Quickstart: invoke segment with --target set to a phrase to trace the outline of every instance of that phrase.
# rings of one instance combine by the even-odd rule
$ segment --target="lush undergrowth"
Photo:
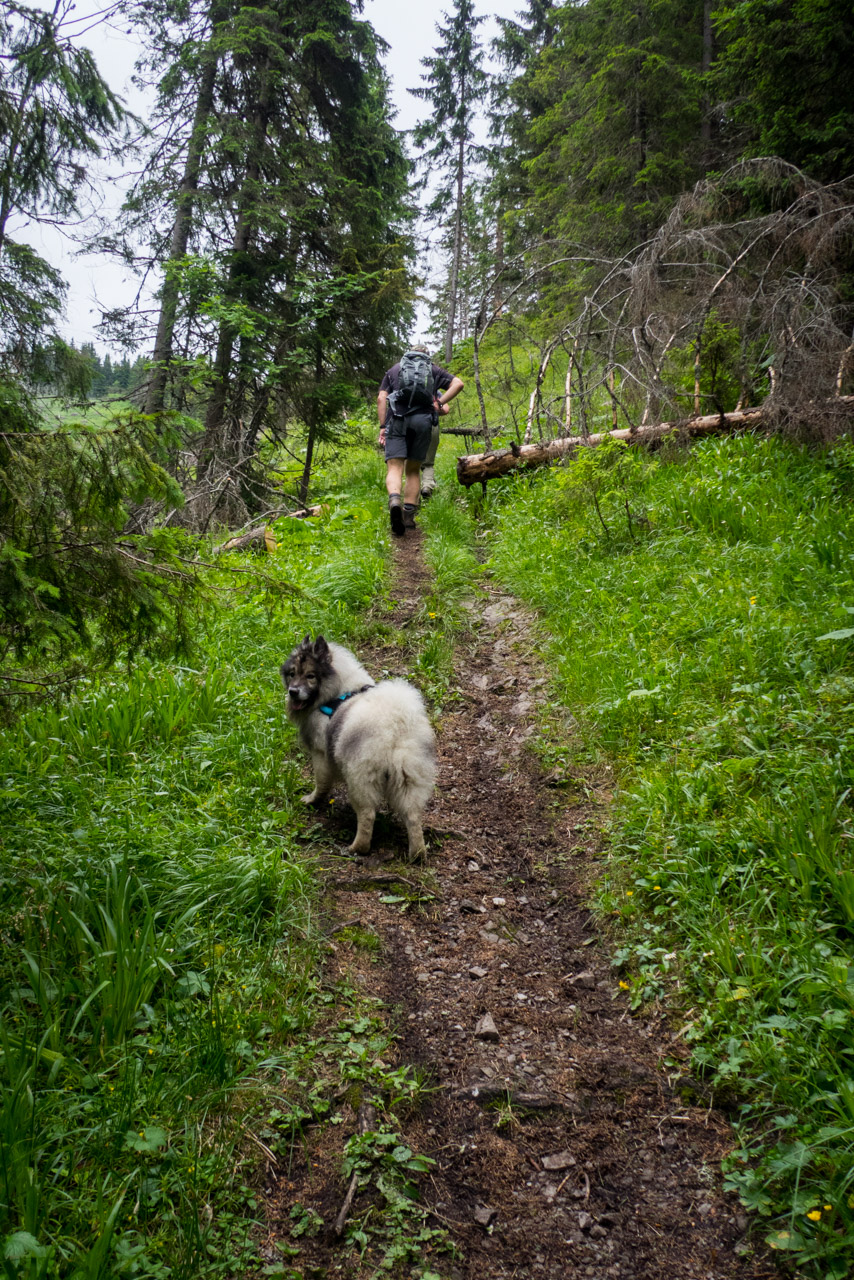
[[[353,644],[385,624],[387,553],[379,462],[362,453],[340,478],[322,521],[280,520],[277,552],[263,559],[225,556],[210,578],[207,612],[198,618],[194,660],[184,667],[145,663],[81,685],[68,703],[28,713],[0,737],[2,804],[0,1007],[0,1215],[4,1274],[10,1277],[191,1277],[260,1273],[257,1178],[250,1171],[266,1149],[286,1162],[305,1122],[330,1112],[329,1092],[311,1082],[334,1069],[347,1080],[369,1079],[376,1098],[413,1092],[403,1076],[373,1080],[390,1038],[361,996],[322,987],[319,964],[318,889],[310,856],[310,818],[299,803],[303,766],[285,716],[278,667],[295,641],[320,630]],[[381,1158],[389,1162],[392,1118],[384,1117]],[[398,1169],[420,1168],[411,1151]],[[281,1262],[269,1274],[292,1274]]]
[[[830,1276],[846,1274],[854,1248],[854,807],[854,451],[848,443],[814,455],[778,441],[744,437],[710,441],[657,457],[615,447],[593,451],[561,469],[491,484],[481,524],[494,576],[539,609],[551,634],[555,696],[579,718],[585,750],[606,754],[619,780],[611,856],[599,889],[600,904],[618,922],[623,940],[616,960],[636,1006],[678,986],[696,1064],[737,1102],[744,1147],[730,1163],[729,1179],[747,1205],[772,1219],[771,1243]]]

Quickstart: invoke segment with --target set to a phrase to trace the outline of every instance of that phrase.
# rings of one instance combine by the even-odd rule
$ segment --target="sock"
[[[401,506],[401,497],[400,493],[390,493],[388,504],[390,508],[394,506]]]

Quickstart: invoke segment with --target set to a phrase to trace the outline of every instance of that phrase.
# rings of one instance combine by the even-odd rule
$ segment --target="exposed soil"
[[[368,991],[382,996],[399,1026],[399,1061],[428,1066],[438,1087],[425,1108],[406,1124],[406,1141],[438,1162],[422,1183],[423,1198],[460,1247],[463,1255],[441,1271],[468,1280],[539,1277],[651,1280],[751,1280],[779,1275],[771,1261],[745,1244],[746,1218],[721,1189],[720,1159],[734,1141],[726,1116],[709,1103],[682,1067],[688,1053],[665,1016],[631,1013],[609,958],[609,948],[585,904],[600,854],[601,827],[609,797],[607,772],[566,789],[564,778],[545,775],[527,744],[547,681],[536,646],[536,622],[510,596],[486,589],[472,603],[470,632],[459,645],[456,677],[463,700],[438,725],[439,785],[427,818],[436,900],[414,913],[380,901],[370,877],[400,853],[403,834],[390,822],[378,823],[371,863],[329,859],[337,917],[344,922],[357,917],[384,942],[379,964],[349,952],[331,960],[360,970]],[[339,1150],[357,1122],[354,1111],[347,1124],[309,1139],[303,1163],[270,1188],[271,1234],[287,1238],[287,1214],[297,1198],[332,1222],[344,1197]],[[421,534],[409,535],[396,549],[399,626],[416,612],[429,577],[420,555]],[[317,1275],[359,1275],[358,1263],[320,1235],[310,1248]],[[372,672],[405,673],[407,653],[392,646],[360,656]],[[323,820],[336,839],[353,827],[345,805]]]

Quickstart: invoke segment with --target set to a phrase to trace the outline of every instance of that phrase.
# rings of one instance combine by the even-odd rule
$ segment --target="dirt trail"
[[[436,901],[424,912],[403,914],[363,889],[364,867],[337,862],[337,911],[342,921],[357,916],[383,939],[384,962],[365,966],[365,982],[393,1008],[400,1033],[400,1061],[428,1065],[440,1087],[406,1132],[407,1142],[438,1161],[423,1186],[426,1202],[464,1251],[449,1271],[462,1280],[538,1277],[644,1280],[754,1280],[779,1274],[743,1243],[747,1220],[720,1188],[720,1158],[733,1140],[728,1124],[678,1068],[688,1055],[664,1018],[631,1015],[585,902],[597,859],[608,777],[588,779],[586,798],[574,802],[543,773],[526,747],[545,688],[545,673],[537,660],[534,621],[511,597],[482,589],[471,609],[471,629],[459,647],[457,678],[464,704],[443,717],[439,729],[439,787],[426,821],[433,832],[430,863],[438,884]],[[396,548],[399,626],[417,610],[427,577],[417,533]],[[315,1151],[314,1201],[325,1217],[343,1192],[331,1161],[328,1187]],[[406,671],[406,652],[393,647],[362,656],[371,670]],[[386,825],[379,827],[379,862],[399,854],[400,833]],[[323,1260],[330,1274],[355,1274],[332,1249]]]

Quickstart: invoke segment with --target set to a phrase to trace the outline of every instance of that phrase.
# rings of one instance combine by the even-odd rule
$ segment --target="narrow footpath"
[[[758,1280],[779,1276],[773,1262],[745,1240],[747,1221],[734,1198],[721,1191],[720,1159],[734,1141],[729,1124],[687,1072],[688,1053],[668,1019],[654,1011],[632,1014],[610,962],[610,948],[585,905],[596,872],[609,793],[607,772],[573,781],[544,773],[527,745],[548,683],[536,643],[537,623],[512,598],[486,586],[471,599],[471,627],[458,646],[456,681],[461,698],[438,726],[439,785],[426,819],[436,898],[423,909],[404,912],[364,889],[365,864],[335,862],[336,913],[342,921],[356,916],[382,939],[382,961],[363,965],[363,981],[391,1008],[399,1034],[399,1061],[426,1067],[438,1088],[405,1128],[406,1142],[437,1161],[420,1186],[435,1220],[446,1227],[463,1254],[441,1271],[460,1280],[503,1280],[518,1277],[605,1280]],[[395,548],[399,627],[415,616],[430,578],[421,556],[419,532]],[[407,652],[392,645],[360,656],[372,672],[406,673]],[[400,833],[390,824],[379,824],[373,868],[399,855]],[[341,1178],[329,1164],[333,1187],[314,1186],[319,1211],[341,1199]],[[359,1275],[330,1250],[320,1274]],[[348,815],[327,818],[331,833]]]

